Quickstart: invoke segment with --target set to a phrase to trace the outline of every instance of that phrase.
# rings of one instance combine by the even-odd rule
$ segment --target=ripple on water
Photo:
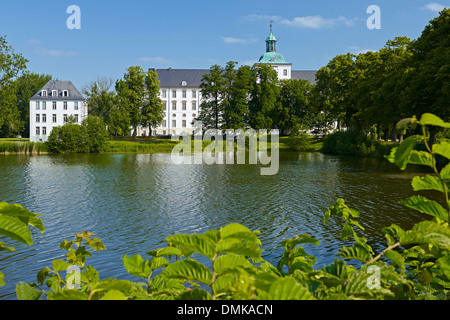
[[[408,227],[423,217],[399,206],[397,201],[413,195],[409,180],[383,162],[352,160],[313,153],[308,154],[281,154],[279,172],[273,176],[261,176],[258,165],[176,165],[171,162],[169,154],[147,155],[88,155],[21,157],[0,157],[0,179],[1,201],[20,203],[28,209],[41,214],[46,230],[44,234],[33,231],[35,244],[29,247],[18,244],[14,253],[3,253],[0,257],[0,271],[5,274],[6,286],[0,288],[0,299],[15,299],[14,289],[16,283],[34,281],[38,271],[55,259],[64,257],[65,252],[59,249],[59,243],[66,239],[71,240],[76,233],[87,230],[91,231],[105,243],[107,251],[97,253],[88,261],[97,268],[101,276],[135,280],[126,273],[121,261],[123,255],[142,254],[161,246],[168,235],[176,233],[201,233],[213,228],[219,228],[231,222],[242,223],[252,230],[259,230],[264,252],[262,257],[275,264],[282,254],[281,241],[306,232],[320,241],[320,246],[304,245],[307,252],[316,255],[318,268],[332,261],[339,248],[346,244],[339,240],[342,224],[336,218],[323,225],[323,213],[339,198],[345,199],[346,203],[361,212],[359,220],[365,229],[361,234],[377,245],[385,245],[380,229],[393,223]]]

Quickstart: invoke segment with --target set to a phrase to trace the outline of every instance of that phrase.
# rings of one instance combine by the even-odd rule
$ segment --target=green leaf
[[[210,294],[204,290],[203,289],[195,288],[195,289],[188,291],[185,292],[181,294],[177,297],[177,300],[193,300],[197,301],[206,300],[212,300],[212,298]]]
[[[261,253],[263,250],[257,244],[245,242],[236,238],[230,237],[225,239],[224,239],[217,244],[216,249],[217,254],[228,253],[235,253],[235,254],[257,259],[261,258]]]
[[[443,142],[436,144],[433,145],[432,148],[433,153],[438,154],[447,158],[448,159],[450,159],[450,143],[445,141],[446,142]]]
[[[70,289],[64,289],[56,292],[52,292],[47,294],[47,299],[50,300],[88,300],[89,296],[85,293],[78,290]]]
[[[405,273],[405,262],[403,256],[398,252],[393,250],[389,250],[384,253],[384,254],[387,258],[393,261],[396,265],[400,267],[402,273]]]
[[[5,284],[4,279],[4,275],[1,271],[0,274],[0,286],[4,286]]]
[[[430,125],[437,126],[445,128],[450,128],[450,123],[444,122],[442,119],[435,115],[430,113],[425,113],[421,116],[420,123],[422,125]]]
[[[122,292],[117,290],[111,289],[113,290],[109,290],[101,299],[102,300],[127,300],[127,296]]]
[[[414,135],[405,139],[399,146],[396,150],[395,153],[394,163],[403,171],[406,167],[410,159],[411,154],[417,142],[421,140],[423,138],[419,135]]]
[[[440,224],[433,221],[423,221],[416,224],[412,229],[402,233],[400,233],[399,240],[402,245],[407,244],[432,244],[437,246],[445,250],[450,250],[450,230],[446,227]]]
[[[66,261],[59,259],[55,260],[53,260],[52,265],[53,270],[57,272],[63,271],[67,270],[70,265],[71,267],[71,264],[66,262]]]
[[[403,201],[399,201],[399,203],[408,207],[430,215],[438,218],[448,222],[448,212],[438,203],[432,200],[430,200],[422,196],[413,196]]]
[[[150,266],[153,271],[159,268],[167,266],[170,263],[163,257],[154,257],[150,262]]]
[[[96,293],[103,292],[101,293],[106,292],[111,290],[115,290],[123,292],[131,289],[133,285],[134,284],[130,281],[113,279],[107,279],[102,281],[91,286],[91,291]]]
[[[335,258],[333,263],[326,266],[321,270],[325,271],[325,272],[335,276],[342,280],[342,279],[346,279],[348,275],[348,269],[346,264],[345,261]]]
[[[429,152],[413,150],[411,153],[408,163],[411,164],[424,165],[432,168],[434,167],[432,154],[429,153]]]
[[[445,192],[444,187],[442,182],[438,177],[429,175],[427,175],[422,177],[418,176],[415,176],[412,180],[412,186],[414,191],[429,190],[434,190],[442,192]]]
[[[188,256],[192,255],[195,252],[205,256],[211,259],[215,254],[214,248],[215,244],[211,238],[204,235],[196,234],[189,235],[183,234],[176,234],[178,235],[170,236],[165,240],[173,245],[178,246],[185,255]]]
[[[19,242],[29,245],[33,244],[32,236],[27,224],[23,223],[19,218],[6,215],[0,214],[0,234],[8,237]]]
[[[224,227],[220,230],[221,238],[224,239],[231,238],[235,238],[240,239],[244,241],[250,242],[261,245],[261,243],[256,234],[246,227],[240,224],[236,223],[232,223]]]
[[[372,254],[370,246],[357,242],[355,242],[352,247],[344,247],[338,250],[338,253],[342,258],[347,259],[354,259],[359,260],[363,262],[367,262],[368,261],[372,258]]]
[[[172,278],[180,279],[188,281],[196,281],[210,286],[212,279],[212,273],[207,267],[200,263],[195,260],[184,260],[182,261],[178,261],[169,265],[162,273],[165,277]]]
[[[440,173],[441,179],[446,180],[450,180],[450,163],[448,163],[441,171]]]
[[[127,272],[137,277],[140,277],[147,278],[151,275],[152,271],[151,266],[150,268],[150,263],[148,260],[144,260],[141,255],[134,255],[130,257],[126,255],[124,255],[123,259],[123,263],[125,268]]]
[[[37,283],[40,285],[44,284],[45,281],[48,276],[50,271],[52,271],[47,267],[45,267],[38,272],[37,277]]]
[[[263,298],[266,300],[313,300],[314,298],[307,288],[304,287],[291,277],[286,277],[281,279],[277,280],[271,285],[266,297]]]
[[[234,271],[235,271],[237,267],[242,268],[251,269],[254,267],[253,266],[248,260],[241,256],[231,253],[228,254],[219,256],[214,263],[214,270],[218,275],[223,274],[227,272]]]
[[[42,296],[43,292],[32,287],[28,284],[23,282],[19,282],[21,283],[16,285],[16,294],[18,299],[21,300],[38,300]]]
[[[177,256],[180,258],[182,257],[182,253],[181,252],[178,248],[174,247],[167,247],[159,249],[150,251],[149,250],[148,254],[154,257],[168,257]]]
[[[42,232],[44,232],[44,228],[41,220],[37,218],[41,215],[33,213],[28,210],[17,204],[9,204],[5,202],[0,202],[0,215],[6,215],[19,218],[23,223],[27,225],[29,224],[37,228]]]
[[[320,242],[316,239],[312,237],[308,234],[301,234],[301,235],[293,237],[293,238],[289,240],[285,240],[281,241],[281,245],[286,248],[292,248],[299,244],[308,243],[316,244],[316,246],[319,246]]]
[[[446,256],[439,258],[436,262],[436,264],[439,269],[448,279],[450,282],[450,255],[446,255]]]

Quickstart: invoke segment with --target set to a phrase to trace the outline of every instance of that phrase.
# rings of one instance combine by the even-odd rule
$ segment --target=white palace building
[[[169,69],[156,69],[160,83],[160,97],[166,106],[165,116],[162,124],[153,130],[152,135],[166,135],[170,134],[174,135],[193,131],[192,123],[194,119],[198,115],[201,102],[201,96],[200,87],[202,76],[210,71],[207,69]],[[276,51],[276,45],[277,41],[273,34],[271,27],[270,34],[266,40],[266,52],[262,55],[257,63],[270,64],[277,72],[280,80],[287,79],[302,79],[307,80],[314,84],[315,80],[316,71],[308,71],[292,70],[292,64],[287,62],[282,55]],[[149,135],[149,129],[142,128],[138,131],[138,135]]]
[[[152,135],[174,135],[193,131],[192,123],[199,113],[201,102],[200,86],[203,75],[210,71],[206,69],[169,69],[156,69],[160,83],[160,97],[166,106],[164,119],[160,126],[153,128]],[[30,99],[30,141],[37,142],[46,142],[53,127],[64,125],[68,116],[74,116],[79,124],[88,116],[88,107],[84,97],[70,81],[53,81],[48,82],[45,86]],[[273,69],[277,71],[279,79],[302,79],[307,80],[314,84],[316,71],[308,71],[292,70],[292,64],[287,62],[282,55],[275,50],[277,41],[272,32],[271,26],[270,33],[266,40],[266,51],[260,58],[257,64],[270,64]],[[149,128],[138,128],[137,135],[149,136]]]

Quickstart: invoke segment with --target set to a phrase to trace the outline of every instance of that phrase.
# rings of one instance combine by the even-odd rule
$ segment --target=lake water
[[[46,229],[44,234],[33,228],[34,245],[30,246],[21,245],[5,237],[0,240],[16,248],[16,253],[0,252],[0,271],[4,273],[6,285],[0,288],[0,299],[7,300],[16,299],[15,285],[20,282],[35,282],[37,271],[51,264],[52,260],[64,258],[66,251],[59,250],[59,243],[66,239],[71,241],[76,233],[89,230],[102,240],[107,247],[106,251],[97,252],[86,261],[98,270],[101,278],[112,277],[120,279],[138,280],[126,273],[121,260],[122,255],[140,254],[146,258],[146,252],[163,246],[162,241],[169,235],[175,233],[200,233],[234,222],[243,224],[252,230],[259,230],[265,259],[275,264],[282,253],[280,241],[306,232],[321,241],[319,246],[305,245],[307,252],[317,256],[316,269],[332,262],[340,247],[350,244],[339,240],[342,224],[336,219],[323,224],[323,213],[339,198],[343,198],[348,205],[362,213],[358,220],[366,230],[358,231],[379,252],[386,244],[381,228],[395,223],[406,229],[427,217],[401,206],[397,202],[414,194],[410,185],[416,167],[403,172],[385,160],[351,158],[327,156],[319,153],[281,153],[278,174],[271,176],[261,176],[259,165],[202,164],[178,165],[171,162],[170,154],[123,154],[23,156],[15,155],[0,156],[0,201],[20,204],[31,211],[40,214]]]

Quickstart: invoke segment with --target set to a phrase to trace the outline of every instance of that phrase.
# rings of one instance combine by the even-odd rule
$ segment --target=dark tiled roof
[[[297,70],[293,70],[292,69],[291,74],[292,79],[301,80],[299,79],[308,80],[311,84],[315,84],[316,82],[316,75],[317,71],[305,71]]]
[[[158,78],[160,82],[160,87],[192,87],[196,88],[200,87],[201,81],[204,74],[209,73],[209,69],[157,69],[156,71],[158,74]],[[183,81],[185,81],[187,85],[183,85]]]
[[[160,83],[160,87],[169,87],[173,88],[182,87],[191,87],[196,88],[200,87],[201,81],[204,74],[209,73],[210,69],[156,69]],[[310,81],[313,85],[315,83],[315,79],[316,71],[306,71],[292,70],[292,79],[302,79]],[[183,85],[183,81],[187,82]]]
[[[30,98],[33,99],[38,99],[59,100],[86,100],[83,96],[73,84],[71,81],[67,81],[51,80],[44,85],[35,95]],[[58,96],[52,96],[52,90],[58,90]],[[47,97],[42,97],[42,90],[47,90]],[[68,97],[63,97],[63,90],[68,90]]]

